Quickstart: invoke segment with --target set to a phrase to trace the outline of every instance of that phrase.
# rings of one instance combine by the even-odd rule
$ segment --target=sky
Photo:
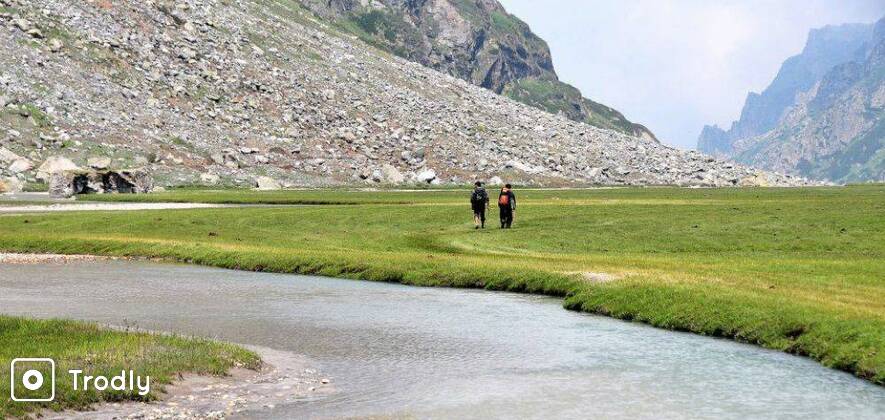
[[[618,109],[629,119],[648,126],[663,143],[686,149],[694,148],[700,131],[705,124],[716,124],[726,129],[738,118],[748,91],[760,92],[773,80],[782,62],[787,58],[801,52],[810,29],[832,24],[876,21],[885,14],[885,0],[547,0],[499,0],[507,10],[529,24],[534,32],[547,41],[551,48],[554,64],[560,79],[577,87],[589,98]]]

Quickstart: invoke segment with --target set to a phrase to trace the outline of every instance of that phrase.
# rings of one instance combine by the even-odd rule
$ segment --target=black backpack
[[[479,188],[474,190],[471,196],[471,203],[475,205],[479,205],[484,204],[489,199],[486,192],[483,188]]]

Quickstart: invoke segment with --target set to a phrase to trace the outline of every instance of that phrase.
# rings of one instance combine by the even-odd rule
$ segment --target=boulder
[[[10,163],[20,159],[22,159],[22,157],[11,151],[5,148],[0,147],[0,163]]]
[[[21,192],[23,188],[21,181],[14,177],[8,177],[4,178],[0,178],[0,193],[12,193]]]
[[[265,176],[261,176],[256,179],[254,184],[256,189],[261,190],[278,190],[282,189],[281,184],[276,180],[272,178]]]
[[[10,171],[15,174],[27,171],[33,168],[32,163],[28,160],[23,158],[15,161],[8,167]]]
[[[405,178],[401,172],[395,167],[388,164],[384,164],[381,169],[381,176],[382,180],[386,183],[393,184],[402,184],[405,180]]]
[[[90,168],[100,170],[108,169],[111,164],[111,157],[103,157],[99,156],[97,157],[91,157],[87,160],[87,164]]]
[[[77,194],[102,193],[146,193],[152,191],[154,187],[152,178],[148,172],[140,169],[113,171],[80,170],[55,171],[49,177],[49,195],[54,198],[67,198]]]
[[[487,184],[490,185],[497,186],[504,185],[504,182],[499,176],[495,176],[488,180]]]
[[[431,183],[437,179],[437,175],[434,169],[427,169],[423,170],[416,175],[417,181],[424,183]]]
[[[77,171],[81,169],[69,159],[62,156],[52,156],[45,160],[37,170],[37,179],[46,182],[50,181],[50,175],[57,172],[72,171]]]
[[[204,173],[200,175],[200,180],[202,184],[207,185],[216,185],[220,182],[220,178],[218,175],[211,173]]]

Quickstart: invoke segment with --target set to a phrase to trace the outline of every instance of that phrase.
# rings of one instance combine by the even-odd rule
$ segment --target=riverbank
[[[14,402],[7,398],[0,399],[0,418],[21,417],[36,411],[47,413],[65,410],[86,410],[99,403],[113,401],[155,401],[167,391],[167,385],[187,373],[219,377],[234,369],[259,370],[262,365],[258,354],[235,345],[202,339],[108,329],[92,323],[58,320],[27,319],[0,315],[0,360],[8,361],[20,357],[40,357],[53,359],[56,364],[55,373],[62,376],[55,382],[55,399],[47,402]],[[74,390],[72,381],[60,379],[66,376],[69,369],[82,369],[85,375],[112,377],[130,369],[143,377],[151,376],[151,392],[141,396],[139,390],[108,390],[103,392]],[[4,363],[0,368],[0,394],[10,396],[10,364]],[[29,395],[25,398],[45,398],[47,395]],[[46,365],[34,365],[42,371],[46,369]],[[49,378],[50,372],[43,372],[45,378]],[[28,392],[18,387],[17,392]]]
[[[194,419],[223,418],[248,411],[269,410],[281,405],[335,392],[330,380],[319,375],[305,358],[291,353],[255,346],[247,346],[248,350],[259,355],[262,363],[259,369],[233,367],[223,376],[198,375],[190,373],[181,375],[167,387],[159,400],[150,402],[118,402],[98,404],[87,411],[41,412],[46,419],[75,419],[110,420],[123,418],[152,419]]]
[[[428,286],[472,287],[562,296],[568,308],[639,321],[660,327],[735,339],[812,358],[880,384],[885,383],[885,227],[882,222],[885,186],[865,186],[844,188],[699,190],[667,188],[596,190],[517,191],[520,206],[515,230],[472,230],[465,192],[347,192],[337,191],[237,192],[184,192],[138,196],[95,196],[103,200],[164,200],[275,204],[349,204],[288,208],[251,208],[79,213],[75,219],[62,214],[9,216],[7,227],[0,232],[0,249],[19,252],[52,252],[149,257],[246,270],[323,275]],[[600,281],[575,273],[605,273],[606,281]]]

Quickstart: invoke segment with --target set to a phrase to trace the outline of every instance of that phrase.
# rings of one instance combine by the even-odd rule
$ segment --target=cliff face
[[[426,66],[446,73],[552,113],[561,113],[571,119],[600,127],[613,129],[630,134],[654,138],[651,132],[643,126],[632,123],[616,110],[584,98],[577,89],[558,80],[547,44],[532,32],[528,25],[509,13],[495,0],[300,0],[305,6],[323,18],[332,20],[370,44]]]
[[[885,127],[882,122],[885,87],[883,83],[885,40],[885,18],[874,25],[845,25],[814,30],[803,53],[787,60],[772,85],[760,95],[751,94],[738,121],[727,131],[707,126],[701,134],[698,145],[700,151],[762,168],[837,182],[884,180],[885,160]]]
[[[735,143],[734,157],[737,161],[768,169],[838,182],[885,181],[885,18],[878,23],[870,48],[861,60],[848,62],[835,67],[825,74],[813,88],[801,95],[774,129],[760,136]]]
[[[855,24],[847,24],[811,30],[805,47],[801,53],[786,60],[773,81],[761,94],[753,92],[749,93],[739,119],[726,131],[716,126],[705,126],[698,140],[698,150],[712,155],[728,157],[731,143],[766,133],[775,127],[788,109],[794,104],[798,94],[808,91],[829,71],[836,66],[853,60],[862,59],[870,44],[873,25]]]

